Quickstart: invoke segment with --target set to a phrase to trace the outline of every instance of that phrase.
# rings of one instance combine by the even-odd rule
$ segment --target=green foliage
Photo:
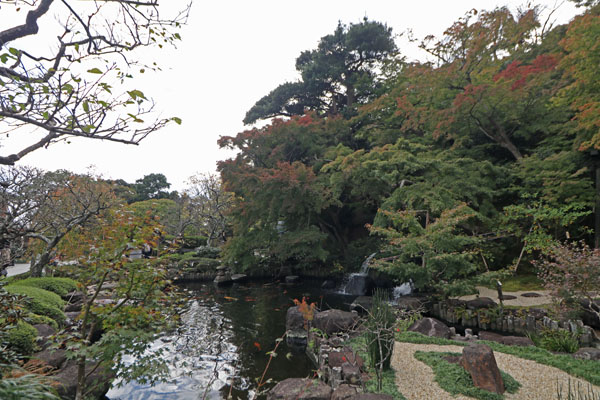
[[[540,347],[549,351],[556,352],[575,353],[579,348],[579,334],[562,329],[555,330],[549,329],[545,329],[538,334],[530,335],[530,337],[536,346]]]
[[[418,360],[423,362],[432,368],[435,375],[435,380],[440,386],[443,389],[452,395],[460,394],[482,400],[501,400],[505,398],[504,395],[494,393],[475,387],[469,373],[460,365],[446,361],[444,356],[460,356],[460,353],[446,353],[416,351],[414,356]],[[507,392],[512,394],[516,392],[521,386],[514,378],[501,370],[501,375]]]
[[[4,377],[0,380],[0,398],[4,400],[20,400],[24,399],[33,400],[60,400],[53,387],[46,379],[37,375],[27,374],[22,376],[14,378]]]
[[[20,320],[18,323],[7,331],[7,344],[21,355],[29,355],[36,349],[36,339],[38,332],[33,326]]]
[[[413,210],[405,211],[381,211],[384,218],[388,221],[386,226],[372,226],[371,232],[385,237],[388,242],[384,249],[392,256],[390,261],[385,260],[376,262],[376,266],[390,272],[401,282],[407,282],[410,278],[415,282],[415,286],[420,289],[434,289],[447,295],[468,291],[468,286],[462,287],[459,281],[473,275],[477,268],[473,261],[473,254],[472,247],[479,243],[479,239],[465,233],[462,228],[475,214],[470,208],[463,204],[442,213],[440,217],[430,222],[428,213]]]
[[[52,292],[62,297],[68,293],[77,290],[77,282],[72,279],[67,278],[43,277],[41,278],[29,278],[17,281],[12,284],[14,285],[34,287]]]
[[[370,379],[366,382],[365,388],[368,393],[382,393],[390,395],[396,400],[407,400],[398,390],[395,380],[395,371],[391,368],[384,371],[381,375],[381,382],[374,378]],[[372,364],[369,358],[367,337],[363,334],[350,339],[347,344],[354,351],[364,360],[365,360],[368,367],[368,373],[372,378],[376,373],[375,369],[371,366]]]
[[[196,256],[200,257],[216,259],[220,257],[221,253],[221,249],[217,247],[204,246],[200,246],[195,249],[195,252]]]
[[[595,385],[600,385],[600,373],[596,361],[577,359],[569,355],[554,354],[544,349],[531,346],[510,346],[488,341],[481,341],[489,346],[495,351],[516,356],[525,359],[531,360],[541,364],[551,366],[566,372],[567,374],[581,378]],[[465,342],[460,342],[442,338],[430,337],[414,332],[403,332],[396,335],[396,340],[402,342],[424,344],[451,345],[466,346]]]
[[[66,318],[62,310],[65,304],[65,302],[55,293],[35,287],[12,284],[5,287],[6,291],[10,293],[23,295],[27,297],[26,308],[32,313],[52,318],[60,327],[65,323]]]
[[[376,289],[373,298],[373,305],[369,312],[368,318],[364,325],[366,329],[365,335],[368,347],[369,361],[372,368],[382,371],[390,368],[392,354],[394,343],[394,329],[396,318],[392,308],[389,303],[389,295],[384,290]]]
[[[169,196],[169,192],[164,190],[167,189],[171,186],[164,174],[158,173],[151,173],[137,180],[133,186],[136,194],[132,201],[133,202],[143,201],[153,199],[162,199]]]
[[[25,318],[29,323],[33,325],[40,324],[45,324],[49,325],[57,331],[58,331],[59,327],[56,321],[53,319],[47,316],[35,314],[34,313],[30,313],[25,316]]]

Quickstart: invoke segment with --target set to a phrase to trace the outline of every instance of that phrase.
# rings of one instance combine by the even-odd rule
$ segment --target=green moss
[[[28,297],[26,308],[31,312],[38,315],[50,317],[57,322],[59,326],[63,325],[66,319],[63,310],[65,303],[57,294],[46,290],[33,287],[14,284],[5,286],[5,290],[10,293],[24,295]]]
[[[516,276],[511,276],[502,280],[502,289],[504,292],[527,291],[544,290],[542,283],[536,275],[518,275]],[[492,289],[496,289],[495,284],[488,287]]]
[[[7,331],[7,340],[9,347],[10,347],[22,355],[29,355],[36,349],[36,344],[37,330],[31,325],[23,321],[19,321],[16,326],[14,326]]]
[[[33,313],[29,313],[26,317],[30,324],[34,325],[39,324],[46,324],[51,326],[56,330],[58,330],[58,326],[57,322],[53,319],[47,316],[35,314]]]
[[[41,278],[29,278],[17,281],[12,284],[17,285],[34,287],[46,290],[57,294],[62,297],[68,293],[77,290],[77,283],[74,279],[67,278],[43,277]]]
[[[484,341],[479,341],[488,345],[495,351],[534,361],[539,363],[557,368],[569,374],[586,380],[595,385],[600,385],[600,370],[597,361],[576,359],[569,355],[555,354],[541,348],[530,346],[509,346],[494,342]],[[415,332],[402,332],[395,337],[398,341],[410,343],[425,344],[451,345],[466,346],[466,343],[439,338],[425,336]]]
[[[505,399],[503,395],[490,392],[475,387],[470,375],[464,368],[457,364],[450,363],[443,358],[445,356],[460,356],[459,353],[426,352],[418,351],[415,354],[415,358],[431,367],[435,375],[435,380],[441,388],[453,395],[461,394],[481,400],[500,400]],[[522,386],[511,376],[501,371],[502,377],[507,393],[515,393]]]

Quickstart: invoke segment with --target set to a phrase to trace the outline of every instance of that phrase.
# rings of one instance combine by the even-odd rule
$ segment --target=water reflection
[[[152,386],[131,382],[120,388],[113,387],[106,396],[113,400],[145,400],[172,399],[176,400],[225,399],[231,391],[233,398],[248,399],[253,397],[257,384],[256,379],[260,377],[269,358],[266,353],[274,347],[276,339],[285,332],[285,313],[294,298],[309,296],[310,300],[333,306],[340,306],[349,298],[329,293],[322,293],[314,283],[292,286],[264,286],[258,283],[218,289],[211,284],[188,284],[185,288],[190,298],[189,306],[182,316],[182,324],[177,331],[158,340],[153,345],[154,350],[162,348],[169,367],[170,381]],[[274,383],[289,377],[305,377],[313,374],[313,366],[304,354],[295,354],[282,343],[278,350],[278,355],[271,363],[266,379],[271,378]]]

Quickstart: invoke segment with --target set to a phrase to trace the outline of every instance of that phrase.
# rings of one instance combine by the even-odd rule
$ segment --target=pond
[[[309,281],[301,284],[289,285],[254,282],[226,287],[216,287],[211,283],[190,283],[181,286],[189,297],[188,307],[182,315],[180,329],[159,339],[152,345],[155,349],[164,347],[171,377],[170,381],[152,386],[131,382],[120,388],[113,387],[106,396],[112,400],[146,400],[171,399],[175,400],[224,399],[231,393],[233,397],[245,400],[252,398],[269,358],[266,353],[274,348],[277,339],[284,334],[286,310],[293,305],[293,299],[300,299],[304,296],[322,308],[339,308],[346,309],[353,298],[320,289],[320,281]],[[265,379],[272,379],[271,386],[284,379],[291,377],[305,377],[314,375],[314,367],[304,353],[298,353],[287,347],[284,340],[277,352],[278,356],[272,360]]]

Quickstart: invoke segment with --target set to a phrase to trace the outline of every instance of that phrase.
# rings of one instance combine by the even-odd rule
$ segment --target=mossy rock
[[[5,286],[5,290],[10,293],[23,295],[28,297],[26,306],[27,310],[35,314],[52,318],[55,321],[61,326],[65,323],[66,319],[65,315],[62,310],[63,310],[65,303],[56,293],[34,287],[14,284]]]
[[[194,257],[181,260],[178,264],[179,268],[186,272],[207,272],[214,271],[222,263],[218,260],[208,258],[198,257]]]
[[[13,285],[28,286],[46,290],[57,294],[62,297],[68,293],[77,290],[77,283],[75,280],[68,278],[46,277],[42,277],[40,278],[29,278],[17,281],[13,283]]]
[[[28,355],[33,353],[36,348],[36,343],[37,331],[31,324],[21,321],[19,321],[15,326],[8,330],[7,335],[7,340],[9,347],[23,355]]]
[[[58,325],[56,321],[48,316],[35,314],[33,313],[29,313],[26,317],[30,324],[34,325],[41,324],[45,324],[49,325],[53,328],[58,331]]]

